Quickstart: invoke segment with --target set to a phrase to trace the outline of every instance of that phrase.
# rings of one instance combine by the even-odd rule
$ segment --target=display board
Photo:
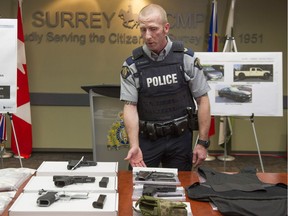
[[[17,69],[17,19],[0,19],[0,78],[0,113],[15,113],[17,107],[16,103],[17,87],[17,75],[16,77]]]
[[[211,106],[211,114],[217,116],[250,116],[253,114],[256,116],[283,116],[283,83],[282,79],[283,75],[282,62],[282,52],[200,52],[195,53],[195,55],[200,58],[204,73],[206,76],[211,88],[209,95]]]

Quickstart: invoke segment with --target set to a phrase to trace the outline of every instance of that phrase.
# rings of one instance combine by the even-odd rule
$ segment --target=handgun
[[[153,196],[158,192],[166,193],[171,192],[176,192],[177,187],[175,186],[177,185],[165,185],[149,184],[144,184],[143,186],[143,190],[142,195]]]
[[[87,199],[89,193],[77,193],[71,194],[63,192],[47,191],[43,190],[40,190],[38,194],[41,195],[37,200],[36,202],[39,207],[48,207],[52,204],[60,199],[70,200],[71,199]]]
[[[56,187],[62,187],[73,184],[78,183],[91,183],[95,182],[95,177],[81,176],[61,176],[55,175],[57,176],[53,176],[53,180]]]
[[[73,170],[79,167],[86,166],[96,166],[97,164],[97,162],[93,161],[75,160],[71,160],[68,162],[67,169],[69,170]]]
[[[143,181],[162,181],[175,182],[175,174],[173,173],[164,172],[150,171],[138,171],[140,172],[136,173],[136,180]]]

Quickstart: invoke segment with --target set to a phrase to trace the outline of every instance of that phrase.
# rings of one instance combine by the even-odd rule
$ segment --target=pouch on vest
[[[174,215],[181,216],[187,216],[187,208],[186,210],[187,205],[185,203],[181,202],[177,202],[161,199],[155,198],[151,196],[142,196],[136,203],[136,208],[139,204],[140,213],[141,212],[143,216],[176,216]]]

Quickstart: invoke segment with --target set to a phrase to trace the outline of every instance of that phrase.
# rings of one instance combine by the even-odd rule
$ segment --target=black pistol
[[[175,182],[175,174],[167,172],[148,171],[138,171],[140,172],[136,173],[136,180],[143,181],[158,181]]]
[[[53,176],[53,180],[56,187],[61,187],[61,188],[65,186],[77,183],[91,183],[95,182],[95,177],[81,176],[60,176],[56,175],[58,176]]]
[[[158,192],[166,193],[171,192],[176,192],[177,187],[175,186],[177,185],[165,185],[149,184],[144,184],[143,186],[143,190],[142,195],[153,196]]]
[[[73,170],[80,167],[87,166],[96,166],[97,164],[97,162],[93,161],[75,160],[71,160],[68,162],[67,169],[69,170]]]

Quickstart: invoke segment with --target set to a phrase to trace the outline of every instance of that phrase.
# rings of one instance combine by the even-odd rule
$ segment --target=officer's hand
[[[198,167],[206,158],[207,156],[207,152],[206,148],[201,145],[197,144],[199,145],[196,145],[193,151],[193,165],[194,167]]]
[[[123,160],[129,160],[130,165],[133,167],[146,167],[146,165],[143,160],[143,157],[141,149],[138,147],[131,147],[129,151],[128,152],[127,157]]]

